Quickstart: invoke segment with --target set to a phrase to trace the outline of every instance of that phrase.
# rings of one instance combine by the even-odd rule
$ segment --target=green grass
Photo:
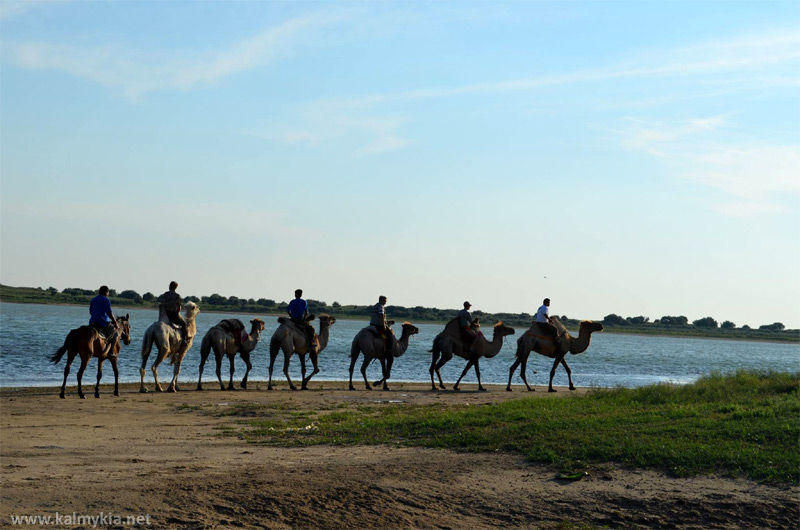
[[[800,483],[800,374],[740,372],[730,376],[713,375],[687,386],[656,385],[635,389],[605,389],[563,399],[522,398],[496,404],[473,406],[424,406],[392,405],[306,411],[265,408],[261,416],[251,408],[242,413],[242,426],[235,434],[253,442],[273,445],[358,444],[385,444],[442,448],[472,452],[503,451],[524,454],[530,461],[552,464],[564,471],[574,471],[612,461],[636,467],[660,469],[679,476],[714,473],[782,483]]]

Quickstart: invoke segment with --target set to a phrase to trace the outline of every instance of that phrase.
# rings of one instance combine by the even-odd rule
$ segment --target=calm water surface
[[[585,354],[567,356],[576,386],[633,387],[660,382],[687,383],[713,371],[728,372],[743,369],[800,372],[800,345],[686,338],[621,335],[597,333]],[[88,322],[88,308],[77,307],[2,303],[0,309],[0,386],[43,386],[60,385],[63,377],[64,359],[57,366],[47,360],[62,343],[69,330]],[[332,328],[328,347],[320,356],[320,372],[315,380],[344,380],[348,379],[349,349],[352,338],[368,322],[352,320],[339,320]],[[412,338],[408,351],[394,363],[392,379],[398,381],[429,381],[430,348],[433,338],[443,327],[438,324],[419,324],[420,333]],[[266,343],[278,324],[275,316],[209,313],[201,312],[198,317],[198,338],[183,362],[180,378],[186,388],[193,388],[198,376],[200,340],[208,329],[224,318],[240,318],[244,323],[253,318],[263,318],[267,328],[261,339]],[[142,332],[158,317],[156,310],[121,310],[130,313],[132,342],[120,352],[120,381],[138,383]],[[495,357],[481,362],[482,382],[506,384],[509,366],[513,362],[516,339],[524,330],[517,328],[517,334],[508,337],[500,353]],[[527,367],[530,384],[546,384],[552,363],[549,359],[532,353]],[[250,380],[267,380],[268,344],[262,343],[251,354],[254,366]],[[446,382],[454,383],[466,363],[463,359],[455,358],[442,368],[442,375]],[[96,374],[96,360],[92,360],[84,377],[84,384],[93,385]],[[213,362],[204,369],[204,382],[211,384],[216,379]],[[159,369],[160,380],[168,382],[172,375],[172,367],[165,363]],[[294,357],[289,371],[296,382],[300,375],[299,358]],[[566,386],[568,379],[560,367],[553,383]],[[283,382],[281,354],[275,366],[274,378]],[[236,379],[242,379],[246,366],[236,357]],[[368,374],[371,380],[379,378],[380,368],[377,362],[370,367]],[[106,364],[102,382],[113,382],[113,371]],[[75,362],[67,384],[74,387],[77,366]],[[146,381],[152,387],[152,375],[149,369],[155,353],[149,359]],[[468,383],[477,382],[473,371],[463,380]],[[227,380],[228,360],[223,363],[223,381]],[[359,362],[353,380],[360,381]],[[522,384],[517,372],[512,383]]]

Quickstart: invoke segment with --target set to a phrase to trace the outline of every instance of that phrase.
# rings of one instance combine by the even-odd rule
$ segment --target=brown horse
[[[102,375],[102,365],[107,358],[112,366],[115,378],[114,396],[119,396],[118,385],[118,374],[117,357],[120,350],[120,338],[127,346],[130,342],[130,331],[129,314],[124,317],[116,317],[117,329],[110,337],[111,345],[106,351],[107,341],[94,327],[86,325],[72,330],[68,333],[63,346],[57,350],[50,360],[56,365],[67,352],[67,362],[64,372],[64,380],[61,387],[60,398],[65,399],[65,387],[71,365],[76,355],[80,355],[81,364],[77,374],[78,392],[80,399],[86,399],[81,387],[82,377],[90,359],[94,356],[98,358],[97,382],[95,388],[95,397],[99,399],[99,386]]]

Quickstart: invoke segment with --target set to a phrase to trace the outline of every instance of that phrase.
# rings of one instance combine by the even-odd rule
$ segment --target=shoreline
[[[793,344],[800,345],[800,336],[788,337],[784,339],[753,337],[728,337],[712,335],[707,335],[672,332],[664,330],[626,330],[618,328],[605,328],[602,333],[629,336],[652,337],[664,337],[713,340],[757,342],[776,344]],[[212,309],[204,312],[210,314],[233,315],[253,314],[277,318],[285,315],[283,313],[248,311],[236,311]],[[46,306],[73,307],[87,307],[83,304],[74,304],[61,302],[47,303],[32,301],[8,301],[0,299],[0,305],[5,304],[35,305]],[[330,314],[337,319],[355,321],[368,321],[367,316],[345,315],[338,315],[334,313],[319,313],[323,314]],[[115,308],[124,309],[149,310],[157,312],[157,308],[144,307],[140,305],[115,304]],[[426,320],[416,320],[415,324],[445,325],[447,320]],[[528,329],[528,326],[524,325],[511,325],[522,329]]]

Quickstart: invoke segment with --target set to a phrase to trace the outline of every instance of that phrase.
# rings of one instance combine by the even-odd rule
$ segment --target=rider
[[[182,343],[187,343],[188,339],[187,324],[180,314],[182,307],[182,300],[180,296],[176,291],[178,283],[172,280],[169,285],[169,290],[159,297],[160,305],[171,323],[179,327],[181,331]]]
[[[459,327],[462,335],[462,339],[465,344],[465,349],[469,350],[474,342],[478,335],[473,326],[474,321],[469,311],[471,306],[470,302],[466,301],[463,304],[463,309],[459,311],[458,315],[457,315]]]
[[[549,313],[550,299],[546,297],[543,301],[543,305],[539,307],[536,314],[535,321],[543,332],[549,335],[551,335],[554,341],[558,339],[558,330],[552,323]]]
[[[295,289],[295,299],[288,304],[287,311],[292,321],[305,333],[309,348],[310,353],[316,353],[316,343],[314,339],[315,332],[312,326],[308,323],[307,319],[309,314],[307,301],[302,298],[303,293],[302,289]]]
[[[111,304],[108,295],[110,291],[108,287],[104,285],[99,288],[98,293],[90,302],[90,318],[89,325],[99,332],[104,339],[108,340],[117,327],[116,320],[111,309]],[[108,349],[112,341],[108,341],[105,348]]]
[[[381,294],[379,297],[378,303],[374,305],[371,314],[370,325],[376,328],[379,336],[383,339],[385,352],[391,351],[392,343],[392,335],[391,331],[386,324],[386,317],[385,306],[387,302],[387,297]]]

